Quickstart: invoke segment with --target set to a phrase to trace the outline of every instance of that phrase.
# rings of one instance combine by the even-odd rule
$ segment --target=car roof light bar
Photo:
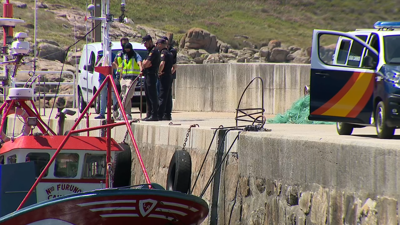
[[[387,28],[391,29],[400,28],[400,21],[378,21],[374,24],[374,28],[377,29]]]

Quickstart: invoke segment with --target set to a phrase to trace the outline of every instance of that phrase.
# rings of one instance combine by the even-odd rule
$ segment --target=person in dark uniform
[[[144,44],[147,49],[149,53],[147,59],[143,61],[142,65],[143,69],[143,74],[145,77],[145,91],[147,107],[147,116],[142,121],[158,121],[158,111],[159,103],[158,101],[156,85],[158,77],[158,73],[160,64],[160,53],[156,46],[153,43],[151,35],[147,35],[142,38],[142,44]]]
[[[165,110],[162,120],[172,120],[172,115],[171,117],[172,109],[172,90],[173,82],[176,78],[176,70],[177,64],[176,66],[177,60],[177,50],[174,48],[173,47],[172,43],[169,42],[168,38],[164,36],[165,37],[161,37],[166,40],[168,45],[168,49],[172,56],[173,66],[172,65],[171,76],[171,86],[169,94],[167,97],[166,107]]]
[[[167,41],[162,38],[157,41],[156,45],[157,47],[160,51],[161,57],[161,61],[158,74],[160,86],[159,99],[159,107],[158,116],[161,120],[162,119],[164,115],[167,103],[168,97],[170,95],[171,85],[171,81],[172,77],[171,73],[173,62],[172,56],[170,52],[168,51],[167,46]]]

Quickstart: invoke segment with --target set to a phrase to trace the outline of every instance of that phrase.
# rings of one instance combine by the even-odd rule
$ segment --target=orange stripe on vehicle
[[[355,72],[350,78],[348,82],[344,85],[340,91],[327,102],[319,108],[311,113],[313,115],[321,115],[323,114],[338,102],[339,102],[342,97],[348,92],[355,83],[359,77],[361,73]]]
[[[356,118],[363,109],[370,99],[373,93],[374,87],[374,74],[371,74],[370,81],[369,85],[363,96],[357,104],[352,110],[346,117],[352,118]]]
[[[357,80],[348,92],[333,106],[328,110],[321,115],[324,115],[329,116],[346,117],[355,107],[363,97],[369,86],[371,78],[374,75],[371,73],[361,73],[358,78]]]

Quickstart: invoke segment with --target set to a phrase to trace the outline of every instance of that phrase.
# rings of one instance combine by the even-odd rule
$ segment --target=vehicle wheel
[[[377,105],[375,111],[375,116],[374,120],[375,120],[376,131],[379,138],[384,139],[390,139],[394,136],[395,128],[393,127],[388,127],[386,123],[386,115],[384,103],[381,100]]]
[[[178,191],[184,193],[190,193],[191,177],[191,159],[190,155],[187,151],[183,150],[176,150],[170,162],[167,177],[167,181],[166,190],[174,191]]]
[[[140,104],[139,107],[139,111],[142,113],[146,113],[147,109],[147,104],[144,102],[141,108]]]
[[[336,124],[336,128],[339,135],[351,135],[353,131],[354,126],[351,124],[341,122],[337,122]]]
[[[78,102],[79,112],[82,113],[86,107],[86,104],[83,99],[82,93],[79,91],[78,94]]]
[[[113,183],[113,187],[121,187],[130,186],[131,174],[132,159],[131,156],[131,150],[129,145],[125,143],[120,143],[119,145],[125,150],[117,154],[115,164],[114,176]]]
[[[95,113],[98,114],[100,113],[100,99],[101,101],[100,96],[97,96],[96,100],[95,101]]]

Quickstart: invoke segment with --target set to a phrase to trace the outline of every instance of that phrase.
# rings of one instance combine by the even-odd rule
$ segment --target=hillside
[[[193,27],[204,28],[217,36],[221,40],[230,44],[234,47],[244,47],[246,41],[258,46],[258,47],[272,39],[277,39],[288,45],[295,45],[301,47],[309,47],[313,29],[351,30],[362,27],[371,27],[377,20],[393,20],[400,19],[397,15],[400,8],[399,0],[388,1],[384,0],[263,0],[256,1],[252,0],[187,0],[183,1],[177,0],[127,0],[127,16],[138,24],[144,25],[172,32],[181,36],[189,29]],[[46,15],[45,9],[40,9],[39,18],[39,38],[47,38],[54,35],[56,40],[60,38],[63,29],[62,24],[50,19],[52,15]],[[57,4],[77,7],[85,10],[87,2],[80,0],[65,1],[61,0],[44,0],[45,4]],[[15,15],[25,19],[33,20],[33,11],[15,8]],[[119,6],[121,1],[111,0],[112,4],[111,10],[117,17],[120,13]],[[29,4],[34,4],[29,0],[22,0]]]
[[[310,46],[312,31],[316,29],[351,30],[362,27],[369,28],[378,20],[400,20],[397,14],[400,8],[400,0],[389,1],[385,0],[263,0],[256,1],[252,0],[184,0],[126,0],[127,6],[127,16],[137,24],[144,25],[168,31],[173,32],[177,38],[182,37],[187,30],[193,27],[203,28],[214,34],[221,40],[236,48],[244,47],[250,43],[259,47],[272,39],[277,39],[287,46],[294,45],[304,48]],[[63,26],[63,22],[54,19],[54,15],[45,11],[47,9],[39,9],[38,38],[55,40],[62,44],[69,44],[73,42],[73,38],[66,38],[66,32],[72,32]],[[44,4],[56,4],[79,8],[84,11],[89,2],[81,0],[44,0]],[[14,15],[33,24],[33,10],[14,7]],[[112,4],[111,11],[117,17],[120,13],[120,0],[111,0]],[[30,0],[22,0],[22,2],[28,3],[28,7],[32,7],[34,3]],[[30,35],[33,36],[33,28],[29,27]],[[26,28],[17,28],[17,30],[26,30]]]

